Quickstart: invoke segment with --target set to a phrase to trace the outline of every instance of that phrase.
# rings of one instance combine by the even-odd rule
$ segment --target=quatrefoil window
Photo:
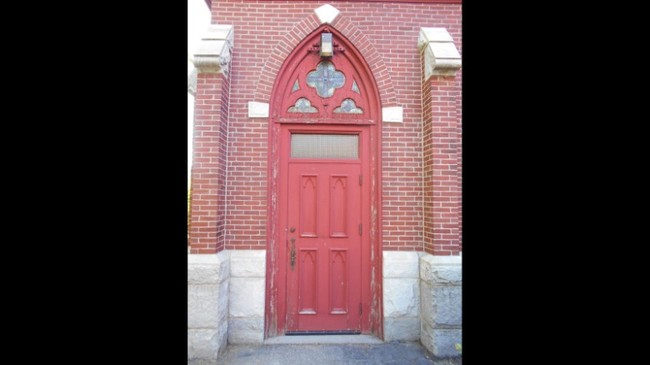
[[[343,73],[336,70],[334,65],[330,61],[319,62],[316,70],[308,73],[306,80],[307,85],[316,89],[318,96],[326,98],[332,96],[336,88],[341,88],[345,82],[345,77]]]

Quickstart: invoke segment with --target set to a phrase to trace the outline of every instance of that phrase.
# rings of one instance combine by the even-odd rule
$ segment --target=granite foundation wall
[[[228,334],[228,316],[230,273],[230,267],[229,252],[223,251],[213,255],[198,255],[192,254],[188,255],[188,364],[196,365],[213,364],[226,347]]]
[[[420,342],[436,356],[443,357],[460,356],[459,352],[455,348],[455,343],[462,344],[462,256],[434,256],[423,252],[420,257],[420,265],[419,269],[420,277]]]

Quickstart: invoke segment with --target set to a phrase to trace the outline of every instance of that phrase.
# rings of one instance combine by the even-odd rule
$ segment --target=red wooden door
[[[362,310],[362,271],[363,219],[369,215],[362,208],[364,194],[369,192],[363,183],[364,162],[360,151],[367,143],[362,128],[329,127],[323,131],[323,127],[309,129],[304,127],[294,128],[286,127],[283,136],[286,141],[286,182],[285,207],[286,231],[287,309],[286,332],[343,332],[360,333]]]

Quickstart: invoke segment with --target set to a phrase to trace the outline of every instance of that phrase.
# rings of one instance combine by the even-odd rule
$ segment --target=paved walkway
[[[360,344],[276,344],[254,345],[228,345],[224,353],[218,357],[217,365],[322,365],[326,364],[349,365],[374,364],[389,365],[462,365],[462,359],[459,357],[451,359],[435,359],[419,342],[388,342],[390,343]]]

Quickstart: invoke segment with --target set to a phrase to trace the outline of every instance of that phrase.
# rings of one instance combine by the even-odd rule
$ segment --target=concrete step
[[[269,338],[264,341],[264,345],[291,344],[380,344],[384,343],[382,340],[374,336],[368,335],[298,335],[296,336],[280,336]]]

